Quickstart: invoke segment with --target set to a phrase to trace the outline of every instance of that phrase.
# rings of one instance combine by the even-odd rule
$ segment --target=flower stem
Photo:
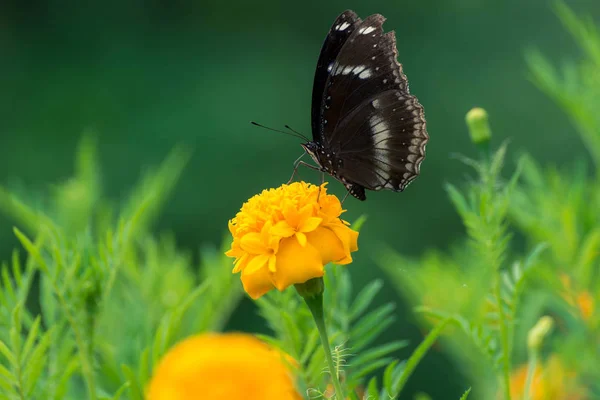
[[[318,330],[323,348],[324,349],[330,373],[334,388],[335,388],[336,398],[340,400],[344,399],[343,392],[337,371],[337,369],[334,364],[324,319],[323,304],[323,295],[321,293],[314,296],[303,297],[312,315]]]
[[[504,389],[504,400],[511,400],[510,383],[510,373],[511,369],[510,362],[510,353],[511,355],[510,341],[506,317],[503,308],[503,300],[501,294],[501,283],[498,271],[494,288],[494,293],[499,309],[498,308],[500,328],[502,353],[503,353],[502,360],[502,385]]]
[[[529,360],[526,379],[524,391],[524,400],[531,400],[531,388],[537,366],[538,358],[536,351],[530,355]]]

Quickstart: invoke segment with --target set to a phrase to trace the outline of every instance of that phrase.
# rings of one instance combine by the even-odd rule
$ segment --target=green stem
[[[510,385],[510,342],[507,323],[503,308],[503,303],[501,295],[501,284],[500,275],[498,271],[495,285],[494,286],[494,293],[498,306],[499,321],[503,356],[502,371],[503,377],[502,375],[504,390],[504,396],[505,400],[511,400]]]
[[[322,293],[311,297],[303,297],[312,315],[320,335],[321,342],[324,349],[330,373],[337,399],[342,400],[344,399],[343,391],[335,365],[331,354],[331,350],[325,324],[323,308],[323,296]]]
[[[90,350],[91,346],[87,346],[83,334],[80,329],[75,317],[71,312],[71,307],[68,301],[56,283],[56,281],[51,278],[49,272],[47,272],[47,278],[51,285],[57,300],[63,310],[68,323],[72,329],[80,361],[82,374],[87,387],[88,395],[90,400],[97,400],[94,370],[91,358]]]
[[[448,324],[454,322],[454,319],[450,317],[445,319],[436,326],[419,345],[413,352],[406,363],[397,385],[396,393],[401,393],[406,383],[420,362]]]
[[[531,387],[537,366],[538,361],[538,357],[537,352],[533,351],[529,358],[528,368],[525,385],[523,396],[524,396],[524,400],[531,400],[531,392],[530,394]]]

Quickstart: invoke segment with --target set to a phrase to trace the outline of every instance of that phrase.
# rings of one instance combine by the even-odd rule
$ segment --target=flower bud
[[[541,317],[533,328],[531,328],[528,334],[527,343],[529,351],[536,352],[539,350],[545,337],[549,334],[553,327],[554,323],[553,319],[548,316]]]
[[[473,143],[477,145],[485,145],[490,142],[491,136],[491,131],[488,120],[488,115],[486,111],[482,108],[477,107],[472,109],[467,113],[465,118],[469,131],[470,136]]]

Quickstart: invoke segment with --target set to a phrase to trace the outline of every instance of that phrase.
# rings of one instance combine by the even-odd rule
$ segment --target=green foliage
[[[394,398],[399,391],[395,391],[394,385],[398,384],[399,374],[405,369],[392,355],[407,344],[400,340],[376,346],[372,344],[381,333],[387,329],[394,320],[394,304],[385,304],[369,311],[370,306],[382,287],[382,281],[376,280],[365,286],[357,295],[353,295],[349,274],[345,267],[335,267],[328,270],[325,276],[325,315],[336,368],[335,374],[340,376],[348,392],[354,392],[364,383],[364,379],[376,371],[387,365],[384,375],[389,376],[384,382],[382,393],[387,393]],[[271,292],[257,301],[261,313],[275,333],[275,337],[263,337],[266,341],[283,350],[299,362],[300,387],[312,398],[324,398],[327,386],[331,384],[330,371],[323,373],[326,368],[325,354],[320,346],[319,335],[309,310],[296,292],[292,290],[281,292]]]
[[[562,76],[547,58],[537,51],[527,52],[527,58],[533,83],[551,98],[569,115],[594,161],[596,169],[600,168],[600,116],[597,111],[600,103],[600,34],[592,19],[577,16],[563,1],[556,1],[556,11],[561,21],[583,53],[584,57],[578,62],[570,62],[563,67]]]
[[[563,381],[563,375],[548,379],[556,379],[546,390],[552,398],[566,398],[571,393],[584,393],[583,398],[598,393],[599,371],[591,364],[600,354],[596,343],[600,336],[597,307],[600,302],[598,274],[600,247],[600,185],[596,174],[590,174],[583,159],[577,159],[573,168],[542,167],[528,153],[518,157],[514,171],[505,179],[501,170],[507,156],[507,146],[503,145],[493,152],[483,149],[478,160],[458,157],[475,170],[476,177],[461,188],[454,185],[447,185],[448,195],[465,226],[466,238],[460,239],[447,251],[431,250],[418,259],[409,259],[387,249],[380,258],[380,264],[401,294],[416,307],[425,329],[440,320],[451,320],[457,329],[449,331],[443,342],[447,350],[471,379],[478,398],[510,397],[513,371],[528,358],[537,360],[537,349],[527,349],[527,333],[542,315],[549,314],[559,319],[564,330],[553,333],[542,348],[541,359],[556,357],[577,380]],[[597,110],[600,102],[600,36],[591,22],[578,17],[563,3],[557,3],[558,15],[585,53],[585,58],[575,66],[568,66],[561,81],[549,62],[538,53],[533,52],[528,55],[533,81],[554,99],[571,116],[597,167],[600,159],[600,121]]]
[[[153,368],[168,348],[181,338],[195,332],[221,329],[241,297],[240,284],[232,277],[230,262],[219,249],[204,248],[200,267],[192,265],[191,257],[178,249],[172,235],[152,236],[150,229],[187,161],[189,155],[178,149],[174,150],[157,170],[148,172],[121,208],[117,209],[102,196],[94,143],[90,137],[85,137],[79,149],[74,177],[53,188],[53,200],[48,207],[35,208],[14,193],[0,187],[0,209],[15,220],[25,231],[15,228],[15,233],[28,255],[24,267],[15,251],[11,265],[2,265],[2,289],[0,293],[0,377],[0,399],[63,398],[116,399],[121,398],[142,399]],[[40,275],[37,289],[32,284],[35,274]]]

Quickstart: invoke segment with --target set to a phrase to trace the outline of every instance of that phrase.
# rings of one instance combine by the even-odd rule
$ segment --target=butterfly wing
[[[394,32],[383,33],[382,23],[386,20],[382,15],[372,15],[357,25],[340,50],[332,66],[325,86],[322,134],[326,144],[342,162],[337,171],[337,176],[345,179],[347,188],[351,189],[358,185],[371,190],[387,189],[401,192],[418,175],[428,139],[423,108],[415,97],[409,94],[408,82],[397,59],[396,41]]]
[[[322,143],[324,138],[322,134],[322,126],[325,97],[325,90],[330,71],[328,71],[328,67],[334,62],[348,38],[352,35],[356,28],[362,21],[353,11],[348,10],[339,15],[331,27],[323,44],[316,68],[313,86],[311,117],[313,137],[313,141]]]
[[[350,182],[372,190],[388,189],[394,191],[403,191],[408,184],[420,174],[420,166],[425,156],[425,149],[428,139],[423,110],[416,97],[399,90],[389,90],[369,97],[351,113],[342,120],[338,127],[344,134],[339,136],[342,141],[336,155],[342,162],[337,174]]]

